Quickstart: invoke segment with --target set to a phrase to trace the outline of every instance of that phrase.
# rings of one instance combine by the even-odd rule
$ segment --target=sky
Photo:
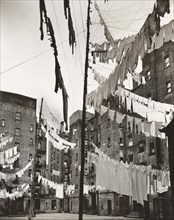
[[[63,121],[63,107],[61,89],[57,94],[54,93],[55,77],[55,68],[53,52],[45,30],[45,37],[43,41],[40,40],[40,34],[39,27],[40,23],[39,4],[39,0],[0,0],[0,42],[1,46],[0,55],[0,89],[4,91],[13,92],[35,98],[39,100],[43,97],[53,114],[57,117],[59,121]],[[82,110],[83,90],[84,70],[86,39],[86,34],[87,0],[70,0],[71,13],[75,30],[77,43],[74,54],[72,54],[68,39],[68,24],[64,14],[63,0],[45,0],[47,10],[47,14],[50,18],[52,22],[55,34],[56,42],[58,46],[58,57],[64,82],[69,96],[69,116],[78,109]],[[108,0],[105,4],[104,0],[97,0],[100,10],[107,25],[114,39],[121,39],[130,35],[138,33],[149,13],[152,12],[155,0]],[[94,0],[92,0],[91,10],[90,43],[101,43],[105,41],[104,33],[104,29],[100,22],[99,17],[94,7]],[[92,67],[105,76],[108,77],[114,68],[115,64],[106,65],[98,63]],[[97,82],[93,80],[93,74],[90,68],[88,71],[88,92],[90,92],[99,86]],[[174,18],[174,0],[170,0],[171,12],[164,17],[161,21],[162,25],[167,23]],[[90,61],[91,67],[93,65]]]

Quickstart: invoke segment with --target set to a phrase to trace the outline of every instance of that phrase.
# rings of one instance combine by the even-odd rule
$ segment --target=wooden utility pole
[[[36,158],[37,150],[36,148],[38,144],[39,140],[38,128],[39,129],[41,129],[41,118],[43,102],[43,97],[41,100],[41,105],[40,109],[39,118],[38,127],[37,125],[37,121],[36,124],[36,133],[35,146],[34,150],[33,167],[32,177],[31,190],[30,206],[29,209],[28,220],[31,220],[35,215],[35,210],[34,212],[35,206],[35,198],[34,200],[35,193],[35,189],[36,173]]]
[[[86,103],[87,87],[87,83],[88,71],[89,63],[88,59],[89,55],[89,47],[90,29],[90,8],[91,0],[88,0],[87,17],[87,31],[86,48],[86,52],[85,67],[84,84],[83,101],[82,121],[82,125],[81,140],[81,163],[80,180],[80,185],[79,202],[79,220],[82,220],[83,218],[83,194],[84,176],[84,154],[85,136],[86,116]]]

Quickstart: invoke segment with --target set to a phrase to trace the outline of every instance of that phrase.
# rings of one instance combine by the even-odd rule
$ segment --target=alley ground
[[[52,220],[56,219],[61,220],[70,220],[68,219],[74,220],[78,220],[78,216],[77,214],[61,213],[46,213],[42,214],[37,214],[35,218],[31,218],[34,220],[40,219]],[[138,220],[142,220],[144,219],[138,218],[128,218],[121,216],[113,217],[109,216],[105,216],[89,215],[84,215],[83,218],[85,220],[115,220],[113,219],[122,220],[131,220],[135,219]],[[0,220],[28,220],[28,216],[22,217],[13,217],[9,216],[11,217],[0,217]]]

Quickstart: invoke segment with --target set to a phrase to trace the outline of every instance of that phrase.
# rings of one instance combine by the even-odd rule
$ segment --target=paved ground
[[[78,216],[77,214],[61,213],[46,213],[42,214],[37,214],[35,218],[32,218],[32,220],[39,220],[37,219],[43,220],[41,219],[52,220],[56,219],[59,220],[78,220]],[[127,218],[122,216],[114,217],[106,216],[88,215],[83,215],[83,219],[86,220],[116,220],[114,219],[121,220],[144,220],[140,218]],[[28,220],[28,216],[24,216],[26,217],[0,217],[0,220]]]

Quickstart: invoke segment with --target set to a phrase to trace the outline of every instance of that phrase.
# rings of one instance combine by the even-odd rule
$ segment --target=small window
[[[20,136],[21,135],[21,131],[20,128],[16,128],[15,131],[15,136]]]
[[[147,96],[148,99],[151,100],[152,100],[152,96],[150,92]]]
[[[166,55],[164,59],[165,59],[165,68],[169,67],[170,63],[169,55]]]
[[[138,126],[138,125],[135,126],[136,130],[137,135],[139,133]]]
[[[131,125],[129,121],[128,124],[128,132],[131,133]]]
[[[32,154],[29,154],[29,161],[33,160],[32,159]]]
[[[111,121],[108,117],[107,122],[107,128],[110,128],[111,126]]]
[[[120,147],[124,146],[123,145],[123,137],[120,137]]]
[[[78,153],[76,153],[76,161],[78,161]]]
[[[166,93],[169,94],[172,92],[171,83],[171,81],[168,81],[166,84]]]
[[[1,126],[4,127],[5,127],[5,119],[2,119],[1,122]]]
[[[76,168],[76,176],[78,176],[78,168]]]
[[[16,112],[16,115],[15,120],[20,121],[21,121],[21,113],[20,112]]]
[[[155,147],[154,142],[151,142],[150,145],[150,150],[149,148],[150,152],[150,155],[154,155],[155,153]]]
[[[129,154],[128,157],[129,162],[133,162],[133,154]]]
[[[32,123],[31,125],[30,123],[30,131],[32,132],[34,128]]]
[[[141,153],[145,151],[145,148],[144,143],[140,143],[139,146],[139,153]]]
[[[111,146],[111,140],[109,136],[108,138],[108,148],[112,147]]]
[[[146,81],[150,81],[151,79],[151,73],[149,69],[146,73]]]
[[[32,171],[30,168],[28,172],[28,177],[31,177]]]
[[[33,146],[33,138],[30,138],[29,145],[32,146]]]

